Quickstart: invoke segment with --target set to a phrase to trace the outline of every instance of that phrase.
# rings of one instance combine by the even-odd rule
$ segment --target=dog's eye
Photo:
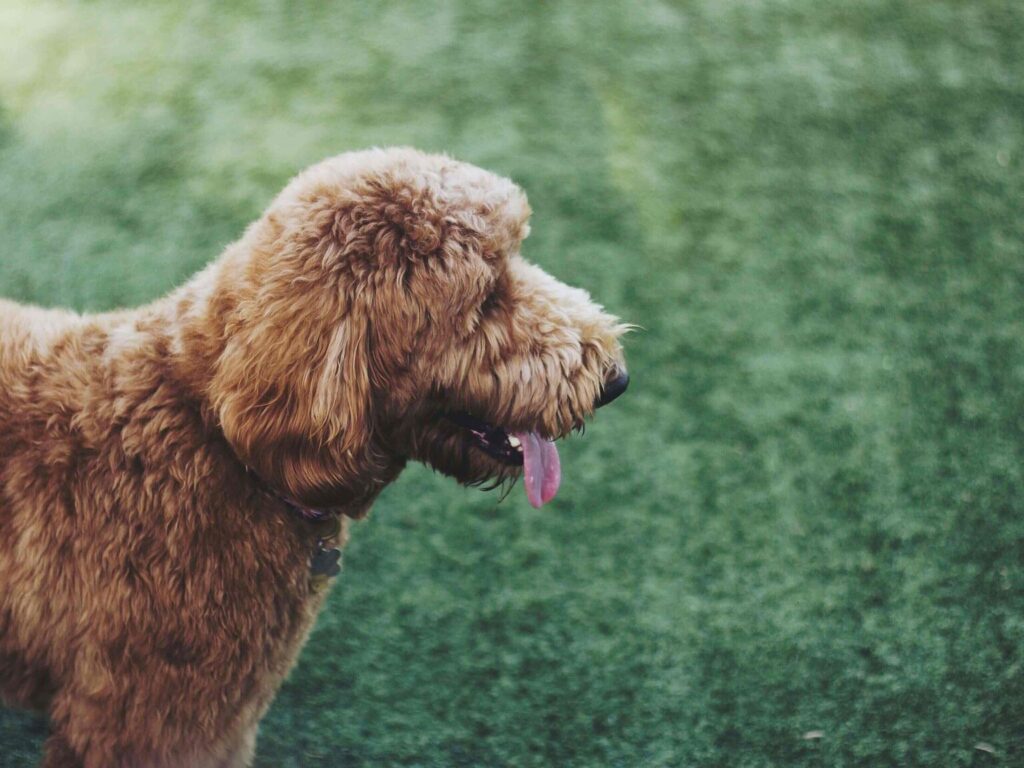
[[[501,305],[501,301],[496,291],[487,295],[480,308],[480,313],[482,317],[490,316],[500,309]]]

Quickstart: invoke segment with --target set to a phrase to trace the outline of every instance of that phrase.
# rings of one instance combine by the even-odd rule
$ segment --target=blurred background
[[[355,529],[342,580],[260,733],[257,766],[969,766],[1024,765],[1024,6],[1014,1],[751,0],[510,3],[496,1],[312,3],[4,0],[0,6],[0,296],[97,311],[155,299],[215,257],[300,168],[343,150],[396,143],[444,152],[514,178],[528,192],[536,216],[523,253],[558,277],[587,289],[610,310],[643,328],[627,339],[631,391],[562,449],[565,484],[552,507],[533,512],[518,487],[504,502],[413,466]],[[0,767],[31,765],[38,757],[45,721],[0,709]]]

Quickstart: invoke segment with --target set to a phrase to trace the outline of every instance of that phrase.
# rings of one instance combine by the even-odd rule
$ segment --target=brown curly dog
[[[621,393],[627,382],[619,339],[624,328],[583,293],[559,282],[519,256],[529,213],[525,195],[510,181],[448,158],[398,148],[345,154],[303,171],[217,261],[169,296],[138,310],[89,316],[0,302],[0,695],[11,704],[45,709],[53,724],[41,765],[136,768],[246,766],[253,756],[257,724],[294,662],[325,597],[350,518],[363,516],[378,493],[413,458],[469,484],[523,478],[530,502],[541,506],[559,489],[560,469],[553,441],[577,428],[593,410]]]

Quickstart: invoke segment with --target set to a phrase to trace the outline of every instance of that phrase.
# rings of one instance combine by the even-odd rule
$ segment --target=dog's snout
[[[612,369],[596,402],[595,408],[599,408],[610,403],[625,392],[629,383],[629,374],[623,369],[617,367]]]

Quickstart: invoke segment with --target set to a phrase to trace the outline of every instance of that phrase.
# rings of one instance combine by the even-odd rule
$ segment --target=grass
[[[1024,36],[1024,6],[1008,0],[819,3],[813,0],[596,3],[289,4],[284,2],[180,4],[7,0],[0,13],[0,295],[98,310],[155,298],[217,254],[298,168],[344,149],[397,142],[443,151],[512,176],[527,189],[536,213],[526,255],[645,329],[628,339],[632,391],[562,450],[566,484],[550,511],[533,512],[517,492],[503,503],[414,467],[384,494],[369,521],[358,526],[330,604],[262,729],[256,766],[979,766],[1024,764]],[[0,711],[0,767],[13,768],[36,760],[46,724],[30,715]]]

